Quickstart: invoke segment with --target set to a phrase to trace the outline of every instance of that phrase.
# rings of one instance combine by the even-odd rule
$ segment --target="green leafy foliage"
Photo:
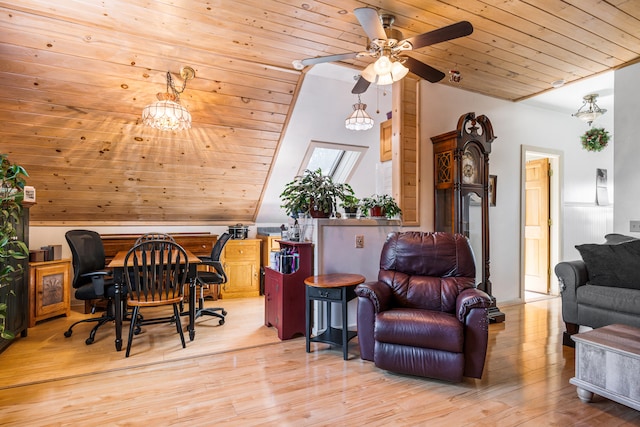
[[[393,197],[387,194],[381,195],[374,195],[366,197],[361,200],[360,204],[365,215],[371,209],[375,207],[381,207],[384,213],[385,217],[389,219],[401,214],[401,210]]]
[[[282,202],[281,206],[289,216],[296,217],[301,213],[306,215],[312,208],[326,214],[330,214],[336,211],[336,202],[345,200],[345,197],[354,195],[354,191],[350,185],[345,183],[334,183],[330,176],[324,175],[320,168],[314,171],[306,170],[302,176],[295,177],[294,180],[286,184],[284,189],[280,196]]]
[[[602,128],[591,128],[584,133],[581,137],[582,145],[585,150],[598,152],[603,150],[607,145],[609,141],[610,137],[609,132]]]
[[[9,161],[7,154],[0,154],[0,206],[1,210],[0,219],[0,289],[10,283],[14,274],[22,270],[22,265],[13,261],[27,258],[29,254],[29,249],[23,241],[18,240],[16,225],[19,224],[24,194],[25,179],[28,175],[25,169],[21,166],[13,164]],[[5,324],[7,309],[6,301],[0,301],[0,337],[13,340],[14,336],[10,331],[5,331]],[[12,296],[14,292],[8,292],[7,296]]]

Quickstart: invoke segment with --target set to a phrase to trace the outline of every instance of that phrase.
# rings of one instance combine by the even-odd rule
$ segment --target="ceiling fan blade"
[[[435,83],[441,80],[445,77],[444,73],[434,68],[411,57],[406,57],[404,64],[411,72],[428,81],[432,83]]]
[[[423,47],[450,40],[469,35],[473,32],[473,25],[467,21],[462,21],[457,23],[447,26],[425,33],[407,39],[405,40],[412,44],[414,50]]]
[[[361,53],[357,52],[351,52],[351,53],[331,55],[311,58],[304,59],[299,62],[304,66],[313,65],[321,63],[338,61],[343,60],[356,58]]]
[[[361,94],[365,92],[368,88],[370,84],[370,82],[365,79],[361,76],[360,77],[353,88],[351,92],[353,94]]]
[[[354,14],[370,40],[375,40],[377,39],[386,40],[387,36],[385,32],[379,16],[377,10],[369,7],[363,7],[354,9]]]

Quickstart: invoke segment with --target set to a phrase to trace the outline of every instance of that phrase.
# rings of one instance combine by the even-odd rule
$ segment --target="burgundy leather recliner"
[[[459,383],[463,376],[481,378],[485,361],[488,338],[488,308],[492,301],[487,294],[475,287],[475,265],[472,251],[468,241],[463,235],[438,232],[396,232],[388,235],[381,254],[380,269],[377,282],[364,283],[355,287],[358,298],[358,337],[362,359],[373,360],[377,367],[394,372],[433,378]]]

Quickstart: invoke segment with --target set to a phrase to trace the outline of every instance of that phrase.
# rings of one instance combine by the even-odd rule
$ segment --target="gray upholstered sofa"
[[[554,269],[559,280],[562,300],[562,314],[566,329],[563,339],[565,345],[574,346],[570,336],[578,332],[580,325],[595,328],[617,323],[640,327],[640,239],[618,234],[609,234],[605,236],[606,242],[602,244],[585,244],[576,246],[582,257],[582,260],[560,262]]]

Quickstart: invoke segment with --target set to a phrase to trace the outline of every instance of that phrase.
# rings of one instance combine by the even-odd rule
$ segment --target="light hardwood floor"
[[[482,380],[466,379],[459,384],[394,374],[377,369],[372,363],[360,360],[356,339],[349,344],[350,360],[344,362],[340,349],[321,344],[312,344],[312,354],[305,353],[304,337],[280,342],[274,330],[263,326],[263,298],[217,301],[230,312],[226,324],[218,327],[215,320],[199,319],[195,340],[182,349],[175,331],[166,325],[152,325],[134,340],[131,358],[113,349],[113,331],[109,328],[100,331],[96,342],[88,347],[84,343],[88,326],[80,327],[66,340],[61,334],[73,319],[60,318],[44,322],[29,331],[29,337],[19,339],[0,355],[0,424],[8,426],[73,425],[89,426],[122,425],[231,425],[315,426],[319,425],[416,426],[575,426],[605,425],[609,427],[640,425],[640,412],[600,397],[591,405],[580,402],[569,380],[574,374],[574,350],[561,346],[560,300],[556,298],[522,305],[500,307],[506,315],[506,323],[490,325],[490,344],[487,362]]]

